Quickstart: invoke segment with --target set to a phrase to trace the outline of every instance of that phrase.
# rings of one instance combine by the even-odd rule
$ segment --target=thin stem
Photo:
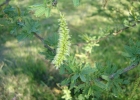
[[[41,37],[36,33],[33,34],[39,39],[39,40],[43,42],[45,40]]]
[[[103,8],[105,8],[107,6],[108,0],[104,0],[103,3],[104,1]]]
[[[114,33],[114,35],[116,35],[124,31],[125,30],[130,29],[128,28],[135,27],[138,23],[139,25],[140,21],[139,19],[138,21],[129,27],[125,27],[122,29],[121,29]]]
[[[116,32],[115,32],[112,34],[117,35],[126,30],[136,26],[138,24],[140,24],[140,20],[138,20],[138,21],[129,27],[125,27],[121,29]],[[97,40],[91,42],[96,43],[97,43],[103,40],[104,40],[109,37],[112,33],[110,33],[109,34]],[[83,46],[85,44],[86,43],[81,43],[79,44]],[[78,45],[79,43],[78,44],[74,44],[74,45]]]
[[[121,74],[125,73],[133,69],[139,65],[139,62],[133,64],[129,66],[128,66],[122,70],[123,71],[119,74]],[[109,78],[112,79],[118,74],[116,73],[114,73],[110,75]]]
[[[34,33],[34,37],[35,35],[44,45],[44,47],[51,51],[55,54],[55,49],[52,49],[49,45],[44,43],[44,39],[41,37],[36,33]]]
[[[140,23],[140,20],[137,21],[137,22],[129,27],[125,27],[121,29],[116,32],[115,32],[112,34],[117,35],[126,30],[132,28],[130,27],[135,27],[136,25]],[[103,40],[104,40],[109,37],[112,33],[111,33],[109,34],[104,37],[99,39],[100,40],[94,41],[97,43]]]

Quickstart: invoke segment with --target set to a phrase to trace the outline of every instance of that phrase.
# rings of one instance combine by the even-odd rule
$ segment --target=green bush
[[[18,99],[41,100],[66,99],[67,100],[109,100],[120,99],[122,100],[127,99],[131,100],[133,99],[137,100],[140,96],[139,94],[140,88],[138,88],[139,84],[139,74],[140,50],[140,43],[139,41],[140,37],[139,33],[140,13],[139,14],[140,6],[140,1],[119,0],[121,1],[113,0],[114,1],[105,0],[95,0],[94,2],[91,0],[68,0],[70,1],[62,0],[44,0],[44,2],[36,1],[37,2],[32,1],[27,3],[21,2],[17,2],[17,0],[11,1],[7,0],[0,5],[1,10],[0,14],[0,18],[3,19],[0,24],[3,28],[5,25],[4,31],[8,31],[12,36],[16,37],[19,42],[20,48],[16,49],[15,43],[12,47],[14,54],[10,54],[7,50],[2,49],[4,56],[8,58],[12,65],[11,68],[10,62],[1,69],[1,83],[2,99],[13,99],[14,97]],[[56,82],[59,89],[63,89],[60,94],[61,98],[57,95],[57,98],[47,86],[56,87]],[[3,42],[3,48],[9,44],[12,45],[3,33],[1,37]],[[41,55],[44,55],[47,60],[47,69],[45,64],[46,60],[36,60],[41,59]],[[42,44],[41,46],[35,38],[37,38]],[[26,46],[21,49],[21,45]],[[48,74],[50,70],[54,70],[49,74]],[[61,75],[60,76],[57,72],[58,70]],[[40,51],[40,55],[36,54]],[[16,81],[12,81],[13,78]]]

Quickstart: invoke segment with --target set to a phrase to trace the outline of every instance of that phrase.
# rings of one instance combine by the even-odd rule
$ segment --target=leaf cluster
[[[138,41],[136,42],[130,41],[129,45],[126,45],[125,48],[126,52],[124,53],[124,57],[125,56],[131,59],[132,62],[140,62],[140,42]]]

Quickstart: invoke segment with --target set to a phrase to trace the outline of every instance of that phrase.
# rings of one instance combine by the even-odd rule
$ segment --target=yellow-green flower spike
[[[59,32],[59,39],[58,46],[56,51],[56,55],[53,60],[52,62],[55,66],[57,68],[61,67],[59,66],[62,65],[64,60],[66,60],[66,56],[68,56],[70,51],[70,44],[71,44],[69,40],[70,36],[69,35],[69,30],[67,25],[66,20],[63,14],[60,13],[60,19],[59,20],[60,24],[58,25],[60,25]]]

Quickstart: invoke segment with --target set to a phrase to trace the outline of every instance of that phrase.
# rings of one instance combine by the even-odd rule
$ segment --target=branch
[[[43,42],[45,40],[41,37],[36,33],[33,34],[39,39],[39,40]]]
[[[139,65],[139,62],[133,64],[129,66],[128,66],[122,70],[123,71],[119,74],[121,74],[125,73],[133,69]],[[117,72],[112,74],[108,77],[111,79],[113,79],[118,73]]]
[[[44,39],[37,34],[38,33],[34,33],[34,37],[35,36],[42,42],[43,42],[45,48],[46,48],[51,51],[55,54],[55,49],[52,49],[48,44],[44,44]]]
[[[1,4],[0,3],[0,7],[1,7],[9,3],[11,1],[9,0],[4,0],[6,1]]]
[[[113,33],[114,35],[118,35],[119,34],[125,30],[130,29],[128,28],[135,27],[138,23],[139,25],[140,21],[139,19],[137,22],[129,27],[125,27],[119,30],[118,31]],[[98,43],[99,42],[105,39],[110,36],[111,33],[109,34],[104,37],[99,39],[100,40],[94,41]]]
[[[125,30],[130,29],[128,28],[135,27],[137,24],[138,23],[139,25],[140,21],[139,19],[138,21],[129,27],[125,27],[122,29],[121,29],[114,33],[112,34],[116,35],[124,31]]]
[[[107,6],[108,0],[104,0],[103,3],[104,1],[103,8],[105,8]]]
[[[134,27],[138,24],[140,24],[140,20],[137,21],[137,22],[129,27],[125,27],[121,29],[116,32],[113,33],[113,35],[117,35],[126,30],[132,27]],[[96,43],[97,43],[103,40],[104,40],[109,37],[112,33],[109,33],[109,34],[97,40],[91,42]],[[81,47],[82,46],[86,43],[80,43]],[[73,44],[75,45],[79,45],[79,43],[77,44]],[[76,29],[76,31],[77,31],[77,30]]]

